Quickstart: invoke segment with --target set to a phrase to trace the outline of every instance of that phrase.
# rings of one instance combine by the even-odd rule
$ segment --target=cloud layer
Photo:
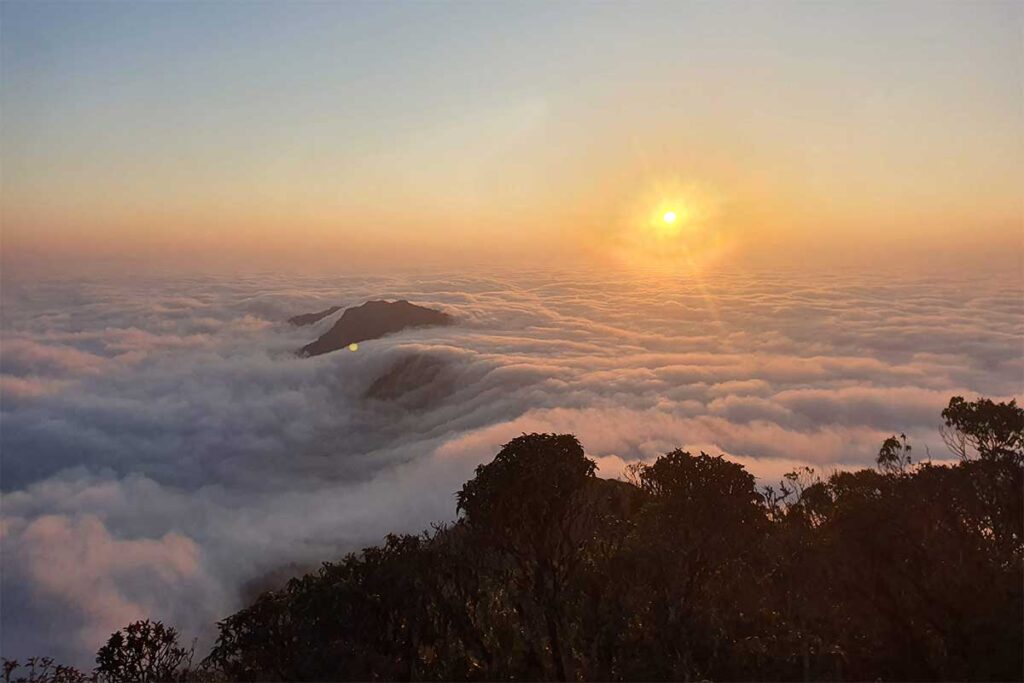
[[[1024,304],[1019,279],[881,278],[852,275],[727,274],[678,278],[531,274],[443,277],[198,279],[9,285],[4,288],[2,365],[2,648],[5,656],[55,655],[83,665],[112,630],[143,615],[166,620],[191,635],[208,638],[215,620],[237,608],[266,577],[300,570],[377,540],[388,531],[414,531],[454,515],[454,492],[499,445],[523,431],[574,432],[609,477],[633,459],[649,459],[678,446],[726,453],[768,481],[802,463],[824,468],[869,464],[886,435],[904,430],[921,456],[946,457],[936,433],[940,411],[952,393],[1008,397],[1019,391],[1023,374]],[[460,318],[457,327],[415,330],[316,358],[299,358],[292,352],[330,327],[337,315],[301,329],[283,323],[291,315],[374,298],[402,298],[443,309]],[[396,367],[396,378],[416,386],[411,393],[366,391]]]

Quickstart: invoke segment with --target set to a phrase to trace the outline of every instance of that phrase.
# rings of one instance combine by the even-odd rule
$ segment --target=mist
[[[1024,370],[1018,343],[1024,327],[1020,282],[1011,277],[815,275],[777,270],[666,277],[551,271],[458,276],[210,277],[28,282],[4,289],[2,353],[3,649],[6,657],[46,654],[84,665],[110,632],[135,618],[158,618],[207,643],[215,621],[293,573],[376,542],[389,532],[415,532],[454,518],[454,493],[504,442],[526,431],[576,434],[605,477],[619,477],[627,463],[652,459],[676,447],[726,454],[768,484],[803,464],[823,471],[871,464],[884,437],[904,431],[920,453],[940,462],[950,457],[938,436],[939,412],[951,394],[1011,397]],[[340,312],[305,328],[285,323],[293,315],[377,299],[407,299],[454,315],[455,326],[410,330],[312,359],[294,353],[333,324]],[[397,367],[402,368],[393,392],[369,397],[367,388]]]

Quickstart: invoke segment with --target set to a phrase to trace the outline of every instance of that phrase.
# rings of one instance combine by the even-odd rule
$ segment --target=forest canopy
[[[917,461],[905,435],[890,436],[880,447],[876,468],[822,475],[809,468],[789,474],[775,487],[761,487],[743,467],[722,457],[676,450],[628,470],[626,480],[601,479],[575,436],[564,434],[526,434],[510,441],[456,493],[457,520],[418,535],[389,535],[384,542],[288,582],[220,622],[213,650],[197,664],[175,630],[157,622],[136,622],[112,635],[89,674],[39,658],[24,664],[4,660],[4,681],[310,680],[1019,680],[1024,674],[1024,412],[1016,403],[955,397],[942,412],[944,440],[960,461],[949,466]]]

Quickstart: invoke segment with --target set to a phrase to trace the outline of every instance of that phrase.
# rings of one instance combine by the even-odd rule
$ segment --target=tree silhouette
[[[457,509],[465,515],[466,524],[485,546],[493,547],[498,563],[507,562],[507,578],[519,588],[519,602],[515,607],[523,621],[524,632],[529,632],[533,624],[542,622],[544,645],[532,647],[534,659],[552,668],[544,673],[560,680],[569,680],[573,665],[564,643],[564,608],[581,555],[577,550],[584,541],[591,520],[581,496],[594,477],[595,463],[586,457],[578,441],[572,435],[532,434],[519,437],[504,446],[491,463],[477,467],[475,478],[466,483],[457,495]]]
[[[5,682],[78,683],[82,681],[241,680],[1018,680],[1024,677],[1024,471],[1021,456],[1023,421],[1017,404],[953,398],[943,414],[945,435],[962,459],[952,466],[910,462],[911,446],[903,433],[882,442],[875,468],[821,475],[808,467],[785,475],[778,488],[760,488],[745,468],[722,457],[676,450],[627,470],[627,482],[599,479],[575,436],[531,433],[509,441],[457,494],[458,521],[417,536],[397,535],[261,595],[253,604],[221,621],[215,647],[199,669],[189,669],[191,651],[177,645],[177,633],[157,622],[137,622],[114,634],[97,656],[98,667],[91,677],[48,660],[30,660],[29,676],[17,675],[17,662],[5,662]]]
[[[179,645],[177,631],[158,621],[143,620],[132,623],[112,634],[106,644],[96,653],[96,670],[99,680],[114,683],[152,683],[176,680],[191,663],[194,648],[185,648]]]
[[[894,435],[887,438],[883,443],[879,451],[876,461],[881,471],[891,475],[905,475],[912,462],[910,454],[912,449],[905,434],[901,433],[898,437]]]
[[[25,662],[24,667],[19,661],[3,658],[3,683],[86,683],[95,682],[95,675],[89,675],[73,667],[59,664],[49,657],[30,657]],[[19,671],[22,667],[27,669],[23,673]]]
[[[1020,464],[1024,458],[1024,409],[1018,407],[1015,400],[1005,403],[995,403],[985,397],[968,403],[961,395],[951,398],[947,407],[941,412],[944,423],[942,434],[947,446],[964,461],[970,457],[972,450],[984,459],[1009,458]]]

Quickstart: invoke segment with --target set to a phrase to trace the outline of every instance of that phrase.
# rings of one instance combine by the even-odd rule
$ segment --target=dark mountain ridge
[[[456,390],[455,377],[445,360],[424,354],[413,354],[402,357],[394,363],[369,386],[363,395],[363,399],[374,399],[387,402],[397,402],[407,408],[412,409],[426,408],[439,403]]]
[[[354,343],[375,339],[410,328],[433,326],[442,326],[454,324],[455,319],[447,313],[413,304],[405,300],[390,302],[382,300],[373,300],[356,307],[346,309],[340,318],[325,334],[301,349],[301,355],[314,356],[345,348]]]
[[[306,326],[314,324],[340,310],[342,306],[333,306],[318,312],[297,315],[289,318],[287,322],[295,326]]]

